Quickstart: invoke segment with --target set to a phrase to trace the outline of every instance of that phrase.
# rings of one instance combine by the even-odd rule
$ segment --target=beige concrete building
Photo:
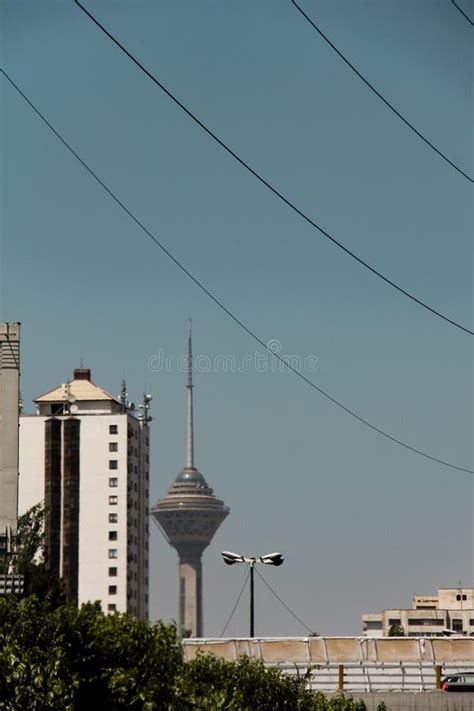
[[[77,603],[99,600],[105,612],[126,612],[144,618],[148,617],[149,501],[149,428],[148,405],[150,397],[146,396],[138,416],[127,401],[124,388],[121,398],[116,398],[91,381],[90,370],[83,368],[75,369],[73,379],[35,399],[38,414],[21,416],[20,421],[20,465],[19,510],[21,514],[40,501],[45,501],[45,554],[49,566],[61,579],[68,598]]]
[[[474,588],[460,588],[440,588],[437,596],[414,595],[412,603],[412,607],[408,609],[386,609],[379,613],[364,613],[362,617],[364,628],[364,635],[368,637],[387,637],[392,626],[402,626],[407,637],[456,635],[474,636]]]
[[[18,509],[18,438],[19,416],[19,387],[20,337],[20,323],[1,323],[0,328],[0,554],[6,550],[8,538],[16,532]]]

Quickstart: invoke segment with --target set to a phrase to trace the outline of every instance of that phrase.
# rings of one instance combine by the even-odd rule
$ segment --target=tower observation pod
[[[179,556],[178,573],[178,612],[177,616],[178,634],[182,637],[188,636],[203,637],[202,586],[202,554],[213,538],[217,530],[229,513],[229,509],[222,500],[217,499],[212,489],[195,466],[194,458],[192,352],[191,320],[189,322],[188,332],[186,464],[166,493],[151,510],[152,516],[163,532],[168,541],[176,550]]]

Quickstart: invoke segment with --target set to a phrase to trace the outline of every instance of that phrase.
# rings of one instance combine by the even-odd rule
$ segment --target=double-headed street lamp
[[[280,566],[283,563],[284,559],[281,553],[276,552],[258,557],[247,557],[240,554],[228,551],[223,551],[221,554],[226,564],[231,565],[238,563],[245,563],[249,565],[250,579],[250,637],[254,638],[254,568],[257,563],[262,563],[268,565]]]

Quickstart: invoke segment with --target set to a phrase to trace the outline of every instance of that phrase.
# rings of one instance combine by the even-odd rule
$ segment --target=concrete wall
[[[436,692],[436,666],[441,667],[441,676],[445,676],[466,671],[474,672],[474,638],[435,639],[431,638],[395,638],[375,639],[347,637],[309,638],[216,639],[183,639],[184,654],[186,661],[195,658],[198,652],[210,653],[232,661],[243,655],[262,660],[267,667],[277,667],[287,674],[304,674],[309,670],[308,687],[323,692],[334,692],[340,689],[342,671],[342,690],[357,698],[364,692],[384,692],[388,691],[407,692]],[[413,706],[396,707],[404,710]],[[436,706],[432,708],[449,708],[442,706]]]
[[[199,651],[215,654],[229,660],[233,660],[243,654],[260,659],[269,664],[321,664],[426,662],[433,665],[463,662],[474,664],[474,638],[397,638],[309,637],[307,638],[274,638],[199,639],[188,639],[183,642],[186,660],[193,659]]]

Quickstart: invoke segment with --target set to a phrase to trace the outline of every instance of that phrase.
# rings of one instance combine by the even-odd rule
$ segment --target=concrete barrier
[[[279,668],[289,674],[311,672],[308,683],[311,688],[322,691],[335,691],[339,689],[350,692],[397,691],[430,691],[436,689],[440,675],[445,676],[466,671],[474,672],[474,638],[422,638],[310,637],[306,638],[275,638],[189,639],[183,640],[184,656],[186,660],[191,660],[200,652],[213,654],[230,661],[243,655],[262,660],[266,666]]]

